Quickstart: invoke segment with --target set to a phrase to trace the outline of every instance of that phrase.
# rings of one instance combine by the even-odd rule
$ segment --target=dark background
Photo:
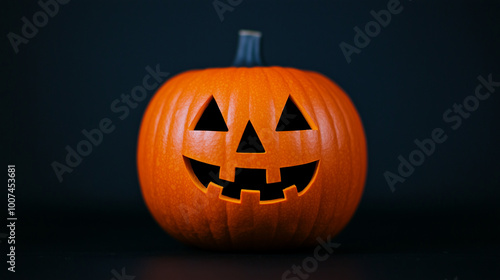
[[[359,209],[349,225],[334,241],[342,244],[327,261],[321,263],[309,279],[498,279],[500,219],[499,124],[499,87],[456,131],[443,121],[443,112],[473,93],[480,75],[500,81],[500,3],[496,1],[400,1],[403,8],[369,45],[347,63],[339,47],[340,42],[353,43],[355,25],[362,28],[373,19],[369,11],[386,9],[388,1],[244,1],[220,20],[211,1],[73,1],[59,7],[59,11],[28,43],[20,45],[18,55],[14,52],[6,36],[10,31],[21,35],[21,17],[31,18],[40,8],[35,1],[9,1],[0,8],[1,49],[2,163],[16,165],[17,229],[17,276],[30,274],[38,279],[113,279],[112,270],[121,271],[122,267],[137,279],[174,279],[244,277],[255,279],[281,279],[282,273],[312,254],[312,250],[287,254],[225,254],[201,251],[181,245],[162,231],[150,216],[143,202],[136,172],[136,146],[140,121],[152,93],[122,121],[110,109],[111,102],[141,83],[148,65],[174,75],[190,69],[230,66],[235,53],[238,29],[250,29],[263,31],[263,59],[269,64],[318,71],[333,79],[350,95],[362,118],[368,140],[369,164],[367,183]],[[397,184],[393,193],[382,175],[386,171],[397,172],[398,155],[406,156],[416,148],[413,140],[428,138],[435,127],[443,127],[449,138],[403,183]],[[65,162],[65,145],[73,147],[84,138],[80,130],[96,128],[103,117],[111,118],[117,127],[60,183],[51,167],[53,161]],[[1,276],[6,270],[7,245],[4,238],[0,244]],[[3,222],[6,211],[1,209]],[[0,232],[8,232],[3,225]]]

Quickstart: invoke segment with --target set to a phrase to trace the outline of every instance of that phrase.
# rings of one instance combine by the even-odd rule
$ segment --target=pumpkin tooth
[[[235,180],[235,169],[228,164],[224,164],[220,169],[219,178],[221,180],[232,182],[236,181]]]
[[[281,182],[281,172],[279,168],[268,168],[266,174],[266,183],[269,184],[273,183],[277,183]]]
[[[248,204],[248,203],[253,204],[259,204],[260,200],[260,191],[256,190],[252,190],[242,189],[240,195],[240,199],[241,203]]]
[[[210,182],[208,185],[207,190],[207,195],[210,199],[210,197],[216,198],[214,197],[218,197],[221,195],[223,188],[215,183],[214,182]]]
[[[283,190],[284,196],[285,196],[285,200],[288,200],[299,197],[298,196],[298,192],[297,189],[295,185],[291,185]]]

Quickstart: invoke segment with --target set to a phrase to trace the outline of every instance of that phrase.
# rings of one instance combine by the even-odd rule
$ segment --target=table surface
[[[411,215],[403,211],[397,215],[373,211],[363,210],[358,212],[345,230],[333,240],[341,245],[324,261],[317,261],[317,266],[305,260],[314,255],[314,248],[284,253],[224,253],[200,250],[181,244],[163,232],[150,216],[140,214],[102,215],[84,213],[61,219],[49,219],[47,215],[40,214],[39,219],[30,218],[17,232],[19,248],[16,254],[16,274],[9,273],[7,279],[137,279],[329,279],[500,279],[500,260],[498,236],[498,223],[488,222],[496,213],[491,217],[470,212],[442,214],[422,213]],[[302,274],[287,271],[305,264],[310,272],[302,270]]]

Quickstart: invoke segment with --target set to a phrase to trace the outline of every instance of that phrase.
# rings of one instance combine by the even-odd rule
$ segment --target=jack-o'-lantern
[[[261,66],[259,50],[260,32],[241,31],[237,55],[233,67],[189,71],[173,77],[159,89],[148,106],[141,125],[138,144],[138,172],[143,195],[148,208],[158,223],[171,235],[180,241],[200,247],[221,250],[261,250],[312,246],[318,237],[323,238],[337,234],[350,220],[361,198],[366,175],[367,163],[366,141],[361,121],[353,104],[340,87],[321,74],[289,68]]]

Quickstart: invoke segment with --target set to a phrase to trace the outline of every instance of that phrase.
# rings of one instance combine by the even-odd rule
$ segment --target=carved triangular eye
[[[311,127],[303,115],[290,96],[289,96],[282,113],[276,128],[276,131],[284,131],[305,130],[311,130]]]
[[[228,128],[223,117],[221,112],[213,96],[211,100],[198,121],[194,129],[194,130],[217,131],[223,131],[227,132]]]

